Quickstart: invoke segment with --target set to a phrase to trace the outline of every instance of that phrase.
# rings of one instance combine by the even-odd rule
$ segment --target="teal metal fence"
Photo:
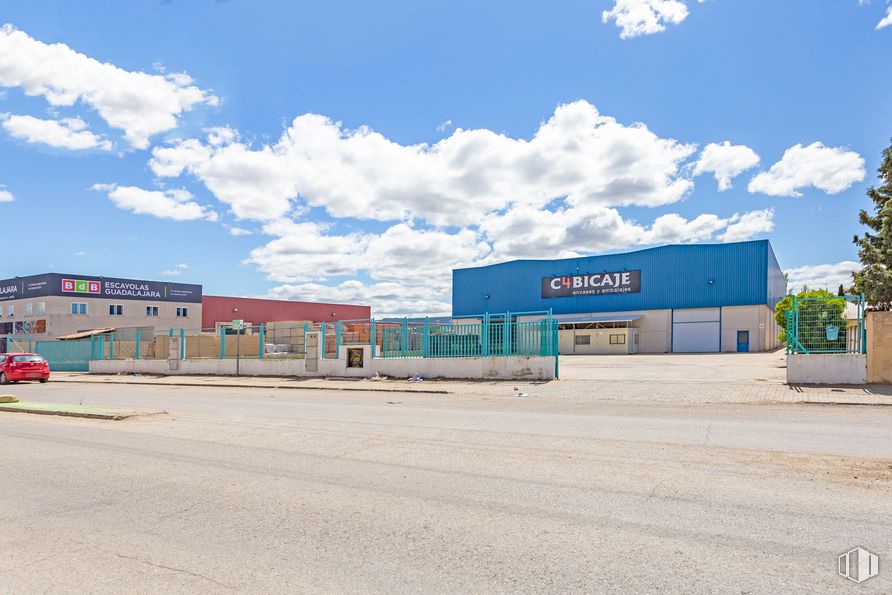
[[[35,341],[29,337],[7,337],[7,351],[34,351],[44,354],[51,363],[51,370],[87,370],[89,360],[168,360],[172,349],[178,349],[178,359],[265,359],[306,358],[307,334],[317,333],[320,339],[319,358],[338,358],[343,346],[371,346],[371,358],[428,358],[553,356],[557,367],[558,343],[558,322],[547,313],[519,313],[535,320],[518,321],[512,313],[494,315],[486,313],[475,318],[451,319],[424,319],[352,320],[327,323],[273,323],[235,328],[226,326],[206,329],[171,328],[167,329],[122,329],[76,341]]]
[[[793,295],[791,309],[786,315],[786,353],[791,354],[852,353],[866,353],[865,301],[863,296],[836,296],[800,298]]]
[[[90,359],[95,359],[90,339],[68,341],[38,340],[30,336],[6,336],[5,353],[20,352],[39,353],[48,361],[51,371],[87,371]]]

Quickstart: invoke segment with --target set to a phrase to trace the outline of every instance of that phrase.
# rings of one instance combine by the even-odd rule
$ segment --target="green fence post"
[[[370,357],[375,358],[376,345],[377,341],[377,336],[376,323],[374,319],[370,319]]]
[[[404,318],[401,325],[401,350],[403,358],[408,357],[408,318]]]
[[[221,325],[220,330],[220,360],[225,359],[225,339],[226,341],[225,327]]]
[[[430,324],[429,317],[425,317],[422,341],[422,358],[430,358]]]
[[[141,334],[139,329],[137,329],[135,335],[135,359],[137,360],[141,359]]]
[[[10,342],[10,337],[8,334],[5,338],[6,347],[5,352],[8,353],[9,353],[11,349],[9,348],[11,347]]]
[[[180,331],[180,360],[186,360],[186,343],[185,330],[181,326]]]
[[[169,330],[169,335],[168,335],[171,339],[174,335],[174,329],[171,327]]]
[[[114,334],[110,332],[109,337],[109,360],[113,360],[114,358]]]
[[[259,355],[258,359],[262,360],[264,358],[265,346],[265,325],[261,324],[259,327]]]
[[[309,323],[305,321],[304,325],[303,346],[303,351],[304,359],[306,359],[307,351],[307,334],[309,331]]]
[[[510,353],[510,344],[509,346],[510,338],[510,312],[506,312],[505,317],[503,331],[503,355],[508,356]]]
[[[342,338],[342,323],[339,319],[336,324],[336,343],[335,348],[336,358],[339,357]]]
[[[323,320],[320,325],[321,345],[321,359],[326,359],[327,344],[326,343],[326,324]]]

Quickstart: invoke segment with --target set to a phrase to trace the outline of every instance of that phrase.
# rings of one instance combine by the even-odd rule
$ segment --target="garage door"
[[[706,309],[675,310],[673,318],[673,352],[687,353],[714,352],[720,351],[720,310],[716,307]]]

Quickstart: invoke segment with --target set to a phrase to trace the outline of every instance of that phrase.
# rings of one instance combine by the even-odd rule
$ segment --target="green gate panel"
[[[51,371],[88,371],[91,354],[91,343],[89,339],[84,340],[62,341],[38,341],[35,348],[35,352],[41,354],[48,361]]]

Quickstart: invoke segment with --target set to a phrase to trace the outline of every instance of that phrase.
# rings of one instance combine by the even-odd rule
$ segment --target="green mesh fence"
[[[786,325],[786,353],[812,354],[825,353],[865,353],[865,305],[863,296],[837,296],[798,298],[793,296],[791,311],[787,314]]]

